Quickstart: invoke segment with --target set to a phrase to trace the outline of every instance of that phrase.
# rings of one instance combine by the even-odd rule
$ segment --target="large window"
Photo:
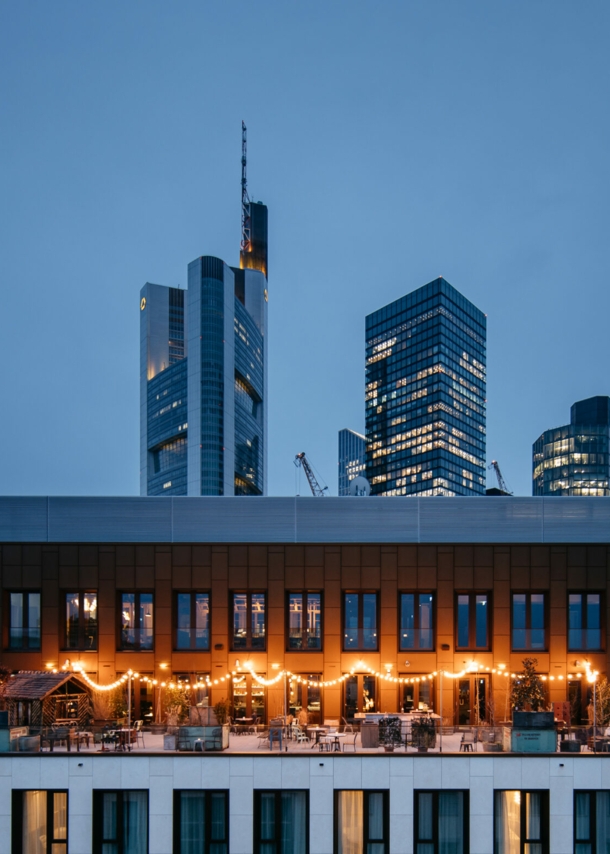
[[[229,822],[228,791],[175,790],[174,795],[174,854],[228,854]]]
[[[298,682],[295,678],[289,680],[289,711],[301,725],[318,725],[322,724],[321,709],[321,695],[320,684],[321,678],[320,674],[302,674]]]
[[[401,711],[404,713],[414,711],[433,711],[433,706],[434,684],[433,679],[427,675],[416,676],[412,674],[400,673],[399,677],[405,680],[399,687],[399,701],[401,705]]]
[[[545,593],[512,593],[512,649],[517,651],[522,650],[541,651],[546,649],[545,614]]]
[[[468,792],[446,790],[442,791],[415,791],[414,842],[414,854],[468,854],[469,848],[468,809]]]
[[[549,812],[548,791],[514,791],[496,791],[494,799],[494,854],[549,854]]]
[[[344,595],[344,641],[343,646],[344,650],[376,650],[378,646],[377,619],[377,594],[373,592],[356,593],[347,591]]]
[[[10,592],[9,597],[9,648],[23,650],[39,650],[41,643],[41,599],[40,592]]]
[[[309,825],[308,816],[308,792],[285,790],[281,791],[254,791],[254,854],[308,854],[309,849],[308,832]]]
[[[574,848],[575,854],[606,854],[610,849],[610,791],[576,791],[574,795]]]
[[[153,650],[153,593],[123,592],[120,596],[120,627],[119,650]]]
[[[117,790],[115,791],[94,791],[93,808],[93,854],[148,854],[148,791]]]
[[[568,597],[568,617],[569,621],[568,636],[568,650],[573,651],[601,650],[602,646],[601,625],[601,595],[597,593],[570,593]]]
[[[76,592],[65,594],[66,635],[65,644],[67,649],[92,650],[97,649],[98,622],[97,607],[97,592]]]
[[[434,650],[433,614],[434,604],[434,593],[401,593],[401,600],[399,641],[401,650]]]
[[[68,793],[64,791],[31,790],[27,791],[13,791],[12,802],[12,854],[67,854],[68,844],[68,828],[67,813]]]
[[[456,637],[456,649],[489,649],[489,621],[490,617],[489,596],[485,593],[459,593],[456,598],[456,612],[457,616]]]
[[[176,649],[208,650],[210,646],[210,598],[209,593],[198,592],[176,593]]]
[[[347,791],[335,791],[335,854],[386,854],[389,850],[389,799],[387,791]]]
[[[344,681],[344,717],[351,722],[355,719],[356,714],[371,713],[376,712],[376,677],[371,674],[349,674]]]
[[[289,592],[288,597],[288,633],[287,648],[291,651],[295,650],[318,651],[322,649],[322,629],[321,594],[317,592]]]
[[[265,593],[260,592],[240,593],[236,592],[232,594],[233,606],[233,627],[232,642],[234,650],[264,650],[266,641],[266,601]]]

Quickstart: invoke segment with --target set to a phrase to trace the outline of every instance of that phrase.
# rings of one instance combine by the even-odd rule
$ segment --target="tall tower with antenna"
[[[268,214],[267,207],[261,202],[255,202],[250,199],[247,188],[247,127],[242,120],[242,135],[241,214],[240,268],[258,270],[267,278],[268,272]]]
[[[241,187],[242,191],[240,261],[235,267],[212,255],[202,255],[189,263],[187,291],[147,283],[140,292],[141,347],[140,387],[141,391],[141,495],[265,495],[267,485],[267,207],[250,199],[247,188],[247,129],[242,121]]]

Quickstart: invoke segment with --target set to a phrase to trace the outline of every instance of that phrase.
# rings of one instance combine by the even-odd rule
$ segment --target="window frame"
[[[567,594],[567,649],[569,653],[574,652],[605,652],[605,647],[604,642],[605,638],[604,599],[603,592],[598,590],[569,590]],[[596,647],[587,647],[586,645],[574,646],[570,645],[570,633],[572,630],[570,624],[570,596],[577,595],[581,596],[581,602],[580,606],[581,612],[581,641],[588,631],[587,620],[587,606],[584,598],[590,595],[595,595],[599,596],[599,625],[600,645]]]
[[[204,812],[206,817],[204,835],[204,846],[202,854],[209,854],[211,845],[226,844],[226,854],[230,854],[230,791],[226,789],[174,789],[173,794],[173,850],[176,854],[180,854],[182,841],[180,832],[181,822],[180,808],[181,804],[181,795],[185,792],[195,792],[204,797]],[[224,794],[225,800],[225,840],[216,840],[211,838],[211,821],[207,820],[211,812],[211,801],[212,795]]]
[[[510,607],[511,631],[511,652],[534,652],[541,653],[548,652],[549,640],[549,600],[550,598],[548,590],[511,590]],[[544,642],[541,648],[532,647],[531,642],[531,599],[532,595],[543,595],[544,635]],[[529,644],[520,648],[514,644],[514,634],[515,630],[514,621],[514,599],[515,595],[525,595],[526,599],[526,627],[522,630],[526,632],[526,642],[529,637]]]
[[[437,599],[436,590],[400,590],[398,596],[398,652],[402,654],[403,652],[424,653],[434,653],[436,650],[436,628],[437,622],[436,615]],[[419,632],[422,631],[420,624],[420,609],[421,603],[418,598],[421,596],[432,596],[432,606],[431,610],[432,616],[432,644],[428,647],[419,645]],[[402,624],[403,596],[412,596],[416,597],[416,605],[414,608],[414,625],[413,630],[415,642],[413,646],[403,646],[402,632],[406,630]]]
[[[154,628],[154,618],[155,612],[154,591],[150,590],[121,590],[117,592],[117,651],[136,652],[154,652],[155,635]],[[126,645],[123,641],[122,637],[123,629],[122,623],[123,599],[124,595],[134,595],[134,606],[133,604],[135,619],[132,629],[140,633],[144,630],[140,623],[141,595],[149,595],[153,598],[151,599],[152,627],[151,642],[150,646],[142,647],[142,640],[140,639],[132,645]]]
[[[315,653],[323,651],[324,626],[323,614],[324,610],[323,599],[323,590],[286,590],[286,624],[285,628],[286,638],[286,651],[292,653]],[[317,595],[320,599],[320,627],[319,646],[315,647],[309,647],[309,632],[306,619],[308,599],[309,595]],[[302,646],[298,648],[290,646],[290,597],[297,596],[301,596],[301,612],[305,618],[301,636],[302,640]]]
[[[41,791],[41,789],[13,789],[11,796],[11,854],[22,854],[23,848],[23,795],[28,792],[35,791]],[[54,807],[53,798],[48,795],[65,794],[66,798],[66,839],[55,839],[52,834],[47,833],[46,854],[52,854],[55,845],[65,845],[66,854],[69,850],[69,789],[42,789],[46,794],[46,816],[47,832],[49,827],[54,827]]]
[[[264,840],[265,845],[273,844],[275,848],[275,854],[281,854],[282,848],[282,829],[283,823],[281,794],[288,792],[305,794],[305,830],[306,834],[305,845],[305,853],[309,854],[310,790],[306,789],[253,789],[254,815],[253,831],[254,835],[254,854],[260,854],[262,840],[261,839],[261,795],[274,795],[275,799],[274,823],[275,833],[273,840]]]
[[[492,623],[493,608],[492,607],[492,595],[490,591],[482,590],[456,590],[455,595],[455,636],[454,641],[456,650],[465,651],[491,651],[492,647],[491,641],[493,636]],[[476,643],[476,597],[484,595],[487,597],[486,636],[486,642],[484,646],[478,646]],[[459,645],[459,596],[468,596],[469,600],[468,605],[469,610],[468,627],[468,645],[464,646]]]
[[[390,834],[389,807],[390,793],[388,789],[349,789],[343,788],[334,790],[333,818],[334,838],[333,850],[334,854],[339,854],[340,830],[338,818],[338,805],[341,792],[361,792],[363,797],[362,810],[362,851],[366,852],[369,844],[383,845],[385,854],[390,854]],[[371,794],[382,794],[382,818],[383,836],[381,840],[369,838],[369,798]]]
[[[124,810],[124,794],[132,792],[145,793],[147,813],[145,852],[149,851],[150,834],[149,830],[150,816],[150,793],[148,789],[94,789],[92,795],[92,804],[93,808],[92,817],[93,840],[92,849],[93,854],[102,854],[104,845],[108,843],[115,845],[117,854],[124,854],[123,838],[124,828],[123,822]],[[117,838],[112,840],[104,839],[103,834],[104,817],[103,808],[103,797],[107,794],[117,794],[116,812]]]
[[[342,591],[342,652],[367,652],[371,653],[379,651],[380,640],[379,635],[380,611],[380,591],[372,589],[355,590],[347,589]],[[375,638],[376,642],[374,647],[368,647],[364,646],[363,638],[364,626],[364,595],[375,595]],[[347,609],[346,604],[346,596],[358,596],[358,645],[350,647],[346,646],[346,637],[348,630],[346,624]]]
[[[99,643],[99,617],[95,617],[95,635],[91,645],[86,645],[85,640],[84,597],[95,595],[96,611],[97,616],[99,609],[99,593],[97,589],[62,590],[63,615],[62,620],[63,631],[60,635],[63,639],[64,644],[63,649],[68,650],[91,651],[98,651]],[[68,597],[78,595],[78,646],[68,646],[68,622],[67,611]]]
[[[266,590],[255,589],[249,590],[238,589],[230,591],[230,647],[232,652],[266,652],[267,648],[268,626],[268,594]],[[263,637],[264,643],[260,646],[252,646],[252,595],[264,596],[264,630]],[[235,646],[235,595],[244,595],[247,597],[246,604],[246,642],[244,646]]]
[[[174,608],[173,607],[174,621],[172,636],[172,642],[173,650],[179,652],[207,652],[211,651],[212,625],[211,591],[207,590],[173,590]],[[191,633],[195,632],[195,636],[191,636],[189,646],[178,646],[178,595],[189,595],[190,599],[190,625],[189,629]],[[203,647],[196,647],[196,598],[198,595],[203,596],[207,596],[208,602],[208,632],[207,645]]]
[[[494,789],[493,820],[493,854],[498,854],[496,842],[496,822],[498,817],[496,807],[496,792],[519,791],[520,795],[520,836],[519,840],[520,854],[525,854],[525,847],[536,843],[540,844],[543,854],[550,854],[550,829],[549,790],[543,789]],[[541,832],[540,839],[530,840],[525,836],[527,823],[526,794],[541,794]]]
[[[16,589],[14,590],[5,590],[5,623],[7,630],[5,649],[9,652],[40,652],[41,648],[42,630],[42,597],[41,590],[34,589],[30,590]],[[18,593],[22,598],[21,610],[22,614],[22,620],[21,633],[22,642],[20,646],[14,646],[11,642],[12,639],[11,634],[13,628],[11,621],[11,596]],[[29,596],[38,594],[39,600],[40,625],[38,627],[38,636],[37,645],[33,646],[28,633],[27,637],[27,645],[23,643],[24,632],[27,633],[32,629],[29,625]]]
[[[420,844],[433,846],[434,854],[438,854],[439,846],[439,795],[446,792],[460,792],[463,797],[463,848],[463,854],[469,854],[470,848],[470,789],[416,789],[413,793],[413,851],[416,852]],[[432,840],[425,840],[419,839],[419,798],[420,794],[429,794],[433,795],[432,810],[432,821],[433,833]]]

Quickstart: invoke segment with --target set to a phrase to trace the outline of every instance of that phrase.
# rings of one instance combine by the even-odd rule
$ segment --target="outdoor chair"
[[[204,751],[213,750],[222,750],[222,727],[217,727],[212,729],[210,735],[206,735],[204,739]]]
[[[145,747],[143,729],[143,720],[139,720],[134,723],[136,739],[136,748],[140,743],[143,748]]]
[[[264,747],[269,747],[269,731],[265,731],[257,735],[258,744],[258,748]]]
[[[465,731],[462,735],[460,746],[460,752],[472,752],[476,750],[475,739],[475,733],[471,731]]]
[[[359,733],[353,733],[353,740],[352,737],[344,739],[342,747],[344,753],[348,747],[356,752],[356,742],[358,738]]]
[[[297,741],[297,743],[301,743],[305,742],[309,743],[310,740],[308,735],[297,725],[293,725],[292,731],[292,735],[293,739]]]
[[[341,721],[343,725],[343,732],[347,732],[351,733],[354,732],[354,728],[352,724],[347,722],[347,720],[343,717],[341,717]]]

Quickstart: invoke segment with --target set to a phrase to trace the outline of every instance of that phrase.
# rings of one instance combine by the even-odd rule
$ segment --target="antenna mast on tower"
[[[247,253],[251,252],[251,229],[250,202],[247,190],[247,176],[246,172],[247,166],[247,129],[245,124],[242,120],[242,175],[241,179],[242,197],[242,214],[241,218],[242,230],[242,234],[240,246],[241,252]]]

